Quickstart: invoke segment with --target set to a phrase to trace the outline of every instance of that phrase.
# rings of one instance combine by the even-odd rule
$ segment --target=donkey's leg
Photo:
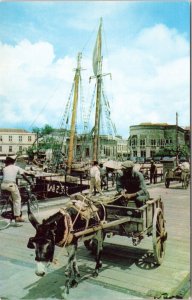
[[[66,247],[67,252],[68,254],[68,258],[67,265],[66,265],[64,273],[65,273],[66,281],[65,280],[64,294],[69,294],[70,282],[71,277],[72,275],[71,262],[71,258],[73,254],[73,245],[70,245]]]
[[[78,281],[77,278],[81,276],[80,275],[77,263],[77,255],[76,257],[77,249],[77,244],[75,244],[74,247],[72,256],[71,261],[71,266],[72,274],[73,278],[71,282],[71,287],[76,287],[78,285]]]
[[[97,245],[96,260],[96,264],[95,269],[93,275],[95,277],[97,277],[99,273],[99,270],[102,266],[101,256],[103,248],[103,233],[100,229],[99,231],[97,231],[95,238],[97,241]]]
[[[77,248],[77,244],[74,244],[67,247],[67,251],[69,256],[67,265],[65,269],[65,276],[67,277],[65,285],[67,293],[69,293],[69,288],[72,287],[76,287],[78,284],[77,277],[80,277],[80,275],[77,264],[76,255]]]

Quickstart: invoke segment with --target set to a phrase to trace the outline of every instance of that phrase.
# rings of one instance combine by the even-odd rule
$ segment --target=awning
[[[121,162],[111,160],[106,162],[103,164],[106,168],[114,169],[115,170],[119,170],[123,167],[121,167]]]

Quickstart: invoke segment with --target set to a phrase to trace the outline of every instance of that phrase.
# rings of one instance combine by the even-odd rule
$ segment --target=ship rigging
[[[85,159],[94,160],[99,160],[102,146],[101,143],[101,137],[105,137],[108,141],[110,136],[112,138],[117,135],[115,126],[111,120],[110,115],[110,107],[109,102],[105,94],[103,77],[111,74],[102,72],[103,63],[102,48],[102,31],[103,23],[101,17],[96,40],[93,52],[92,65],[94,75],[89,78],[89,83],[94,79],[96,80],[94,92],[90,102],[90,106],[85,105],[82,89],[81,65],[82,53],[78,53],[77,60],[77,66],[75,70],[75,74],[71,91],[68,101],[66,105],[60,128],[64,132],[62,141],[60,144],[59,150],[53,151],[53,160],[57,165],[59,157],[58,153],[62,152],[66,143],[64,152],[67,153],[67,173],[70,174],[78,155],[81,161],[85,161]],[[81,143],[77,146],[78,138],[80,136]],[[94,117],[91,119],[91,115],[94,109]],[[94,123],[91,129],[91,121]],[[87,105],[90,101],[86,101]],[[88,108],[86,112],[86,108]]]

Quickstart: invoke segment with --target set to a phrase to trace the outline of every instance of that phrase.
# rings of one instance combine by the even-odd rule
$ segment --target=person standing
[[[143,175],[139,172],[133,169],[134,165],[135,164],[131,161],[126,161],[122,163],[122,174],[117,175],[117,180],[116,184],[117,192],[122,195],[126,202],[126,203],[130,200],[134,200],[136,204],[137,207],[140,207],[145,204],[146,201],[149,200],[149,193],[147,189],[145,184]]]
[[[101,183],[100,172],[99,168],[98,163],[97,161],[94,161],[92,166],[90,170],[90,189],[89,194],[92,195],[94,191],[94,188],[98,191],[100,195],[104,195],[103,194],[101,190]]]
[[[21,216],[21,197],[20,192],[16,183],[16,178],[19,173],[30,185],[31,183],[27,177],[24,169],[14,165],[15,161],[12,157],[7,157],[5,161],[5,166],[3,169],[3,180],[1,186],[1,190],[5,190],[10,192],[13,202],[13,209],[14,217],[16,222],[24,222],[24,220]]]
[[[150,181],[151,185],[153,181],[154,185],[157,181],[157,168],[153,160],[151,160],[150,173]]]
[[[101,190],[104,186],[104,189],[108,189],[106,188],[107,186],[107,180],[106,173],[106,169],[103,165],[103,163],[100,163],[99,165],[100,169],[100,173],[101,183]]]

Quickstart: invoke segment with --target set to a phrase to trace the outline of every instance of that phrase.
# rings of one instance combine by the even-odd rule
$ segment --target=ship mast
[[[97,39],[95,47],[98,47],[94,50],[97,51],[97,62],[96,71],[96,75],[95,73],[96,79],[97,92],[96,95],[96,103],[95,122],[94,131],[93,150],[93,160],[98,160],[99,140],[100,126],[100,122],[101,102],[101,94],[102,74],[102,60],[101,56],[102,44],[101,29],[102,31],[102,19],[100,19],[100,24]]]
[[[68,154],[68,157],[67,172],[69,175],[71,172],[71,170],[73,158],[73,153],[75,134],[75,128],[76,122],[77,108],[79,93],[78,94],[79,90],[80,75],[81,67],[80,62],[82,57],[82,53],[78,53],[77,60],[77,67],[75,71],[74,82],[75,87],[74,88],[74,95],[73,102],[72,117],[71,121],[70,138]]]
[[[96,95],[96,104],[95,119],[94,129],[93,150],[93,160],[98,160],[99,158],[99,138],[100,132],[101,102],[102,81],[102,77],[110,74],[102,74],[102,18],[101,18],[95,46],[93,54],[93,71],[95,76],[90,77],[90,79],[95,78],[96,78],[96,86],[97,90]]]

